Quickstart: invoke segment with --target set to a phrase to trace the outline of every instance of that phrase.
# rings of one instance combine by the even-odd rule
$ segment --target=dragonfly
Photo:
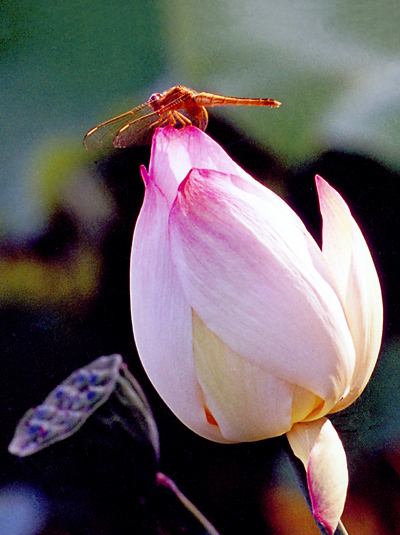
[[[83,145],[88,150],[107,148],[113,147],[118,148],[125,148],[135,145],[141,145],[149,143],[156,128],[167,126],[182,128],[193,125],[204,131],[208,123],[208,116],[207,107],[236,105],[251,106],[266,106],[274,108],[280,107],[281,103],[273,99],[267,98],[241,98],[231,97],[204,92],[197,92],[181,85],[177,85],[161,93],[155,93],[144,103],[123,114],[113,118],[91,129],[84,138]]]

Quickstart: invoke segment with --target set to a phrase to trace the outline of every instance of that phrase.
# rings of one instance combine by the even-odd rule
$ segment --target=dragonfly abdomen
[[[202,106],[208,107],[217,106],[237,105],[252,106],[260,106],[279,107],[281,103],[273,99],[265,99],[243,98],[229,97],[202,92],[196,95],[195,98],[196,103]]]

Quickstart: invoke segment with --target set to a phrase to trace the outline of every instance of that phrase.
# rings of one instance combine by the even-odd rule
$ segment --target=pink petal
[[[340,301],[337,295],[333,279],[319,249],[299,219],[278,196],[265,188],[262,197],[252,192],[248,182],[239,177],[206,170],[193,170],[181,185],[170,216],[170,230],[172,257],[187,300],[205,324],[232,350],[277,378],[300,386],[326,400],[326,412],[342,397],[348,386],[354,367],[354,348]]]
[[[153,139],[149,174],[165,196],[171,206],[176,196],[178,186],[187,175],[192,168],[210,169],[228,173],[234,173],[253,182],[260,191],[266,189],[261,186],[239,167],[215,141],[196,127],[189,126],[181,130],[170,127],[157,129]]]
[[[168,203],[158,187],[149,179],[146,170],[142,167],[142,175],[146,185],[146,192],[144,201],[135,230],[131,259],[131,311],[137,348],[144,367],[150,379],[161,396],[174,413],[190,428],[199,434],[213,440],[225,442],[218,427],[207,422],[203,402],[203,396],[194,369],[192,343],[192,316],[191,309],[182,292],[174,266],[171,261],[167,229],[168,211]]]
[[[354,220],[348,207],[341,197],[325,180],[317,175],[316,180],[323,219],[323,253],[330,266],[338,286],[356,351],[356,363],[349,393],[334,409],[341,410],[349,405],[358,397],[365,387],[375,366],[381,342],[383,317],[382,299],[379,281],[368,247],[358,226]]]
[[[287,435],[291,447],[294,453],[303,463],[306,469],[313,514],[316,520],[325,526],[329,533],[334,534],[342,514],[346,497],[348,482],[348,474],[346,457],[342,443],[330,421],[324,418],[312,422],[296,424]]]

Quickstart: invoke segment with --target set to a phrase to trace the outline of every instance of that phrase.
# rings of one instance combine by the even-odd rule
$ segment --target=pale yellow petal
[[[291,427],[292,394],[295,386],[267,374],[261,367],[242,357],[224,344],[202,321],[193,311],[193,348],[194,362],[197,376],[204,395],[205,404],[209,412],[217,423],[224,438],[232,442],[255,441],[283,434]]]

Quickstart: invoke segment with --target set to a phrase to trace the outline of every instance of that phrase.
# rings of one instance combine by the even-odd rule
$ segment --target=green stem
[[[312,507],[307,481],[306,472],[303,464],[294,454],[285,435],[280,437],[279,438],[280,444],[290,464],[296,480],[308,506],[312,514]],[[334,535],[348,535],[348,534],[341,521],[339,523]],[[323,535],[330,535],[323,525],[314,518],[315,521],[318,528]]]

